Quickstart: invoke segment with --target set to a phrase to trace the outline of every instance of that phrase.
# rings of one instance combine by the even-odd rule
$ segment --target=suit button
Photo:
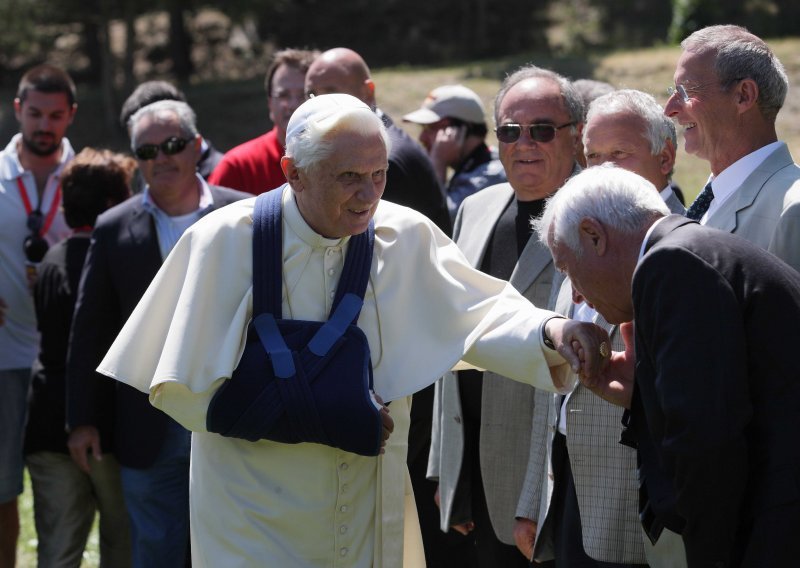
[[[453,418],[457,424],[461,424],[462,422],[460,415]]]

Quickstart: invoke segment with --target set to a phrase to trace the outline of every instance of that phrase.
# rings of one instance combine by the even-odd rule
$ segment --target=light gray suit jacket
[[[494,530],[500,540],[514,545],[513,534],[514,517],[525,473],[530,443],[532,414],[535,404],[546,404],[550,394],[486,371],[483,376],[479,455],[487,505]],[[441,506],[441,529],[445,531],[450,527],[455,491],[462,466],[464,439],[461,404],[456,373],[449,373],[436,382],[431,447],[427,476],[439,482]],[[512,188],[506,183],[487,188],[467,198],[463,203],[455,220],[454,238],[471,264],[480,267],[490,238],[503,211],[514,196]],[[510,283],[538,307],[553,306],[561,279],[554,269],[549,251],[533,236],[522,253],[510,278]],[[454,523],[467,519],[454,519]]]
[[[782,144],[767,157],[718,210],[714,211],[704,225],[736,234],[771,252],[800,271],[800,168],[795,164],[786,144]]]
[[[567,429],[567,444],[580,512],[584,551],[598,561],[631,564],[646,564],[642,529],[638,517],[637,450],[620,444],[623,409],[604,401],[579,383],[566,403]],[[547,440],[536,450],[532,447],[525,483],[517,512],[518,516],[532,519],[539,524],[534,548],[534,559],[542,561],[554,558],[553,516],[550,507],[553,489],[552,444],[556,432],[562,395],[550,395],[545,416],[541,416],[537,407],[532,437]],[[555,310],[567,316],[572,316],[572,285],[567,279],[562,285]],[[598,314],[596,323],[607,330],[611,336],[613,350],[625,350],[616,326],[609,324]]]

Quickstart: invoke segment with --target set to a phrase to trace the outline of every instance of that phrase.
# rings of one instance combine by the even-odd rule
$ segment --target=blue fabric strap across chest
[[[282,319],[282,224],[281,220],[282,192],[272,191],[265,194],[263,199],[257,199],[254,211],[253,272],[253,312],[255,325],[265,350],[271,355],[276,377],[287,378],[295,374],[291,353],[280,335],[274,320]],[[309,349],[317,356],[324,356],[350,324],[355,324],[361,309],[369,276],[374,238],[374,223],[370,221],[368,230],[364,233],[351,237],[345,262],[331,310],[328,322],[320,328],[309,344]]]
[[[366,337],[355,324],[360,313],[369,278],[374,240],[374,223],[370,221],[368,231],[350,238],[344,265],[328,320],[323,322],[282,319],[282,248],[281,191],[272,191],[257,197],[253,217],[253,315],[242,359],[229,380],[215,394],[207,412],[207,426],[209,431],[253,441],[265,439],[287,443],[314,442],[328,445],[364,455],[378,455],[382,438],[382,422],[379,409],[372,401],[372,371]]]

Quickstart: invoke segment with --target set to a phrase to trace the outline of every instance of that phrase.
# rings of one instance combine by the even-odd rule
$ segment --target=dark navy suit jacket
[[[700,225],[679,216],[669,216],[653,230],[644,255],[633,276],[632,289],[635,319],[636,385],[631,411],[632,428],[639,442],[642,476],[655,511],[666,519],[678,518],[690,566],[792,566],[800,559],[800,441],[800,369],[798,354],[800,343],[800,274],[776,257],[739,237]]]
[[[69,428],[91,424],[100,430],[102,450],[114,453],[120,463],[126,467],[145,468],[153,463],[160,449],[165,429],[171,418],[150,405],[147,395],[99,374],[95,370],[162,264],[162,260],[153,218],[143,207],[142,194],[134,196],[98,217],[81,279],[71,333],[67,364],[67,420]],[[210,186],[215,209],[252,195],[220,187]]]

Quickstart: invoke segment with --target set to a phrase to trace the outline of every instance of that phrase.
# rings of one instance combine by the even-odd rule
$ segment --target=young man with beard
[[[50,246],[67,236],[69,231],[61,211],[60,172],[75,153],[65,135],[77,109],[75,84],[65,71],[45,63],[29,70],[21,79],[13,107],[21,129],[0,154],[0,438],[0,566],[14,566],[19,523],[16,498],[23,490],[22,435],[26,416],[28,390],[32,363],[39,348],[31,286],[35,277],[36,266]]]

